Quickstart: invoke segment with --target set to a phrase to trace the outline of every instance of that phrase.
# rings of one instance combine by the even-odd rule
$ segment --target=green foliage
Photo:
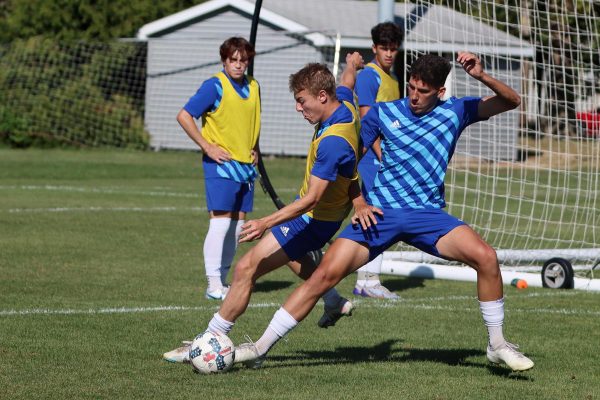
[[[0,1],[0,42],[6,43],[16,39],[24,39],[36,36],[42,36],[68,40],[77,39],[105,41],[123,37],[133,37],[138,29],[147,23],[187,8],[202,2],[197,0],[163,0],[159,2],[144,0],[33,0],[24,1],[16,0],[7,0],[4,5]]]
[[[109,146],[147,148],[148,136],[143,127],[143,91],[145,75],[145,48],[139,44],[115,42],[108,44],[73,42],[58,42],[48,39],[32,38],[28,40],[18,40],[2,49],[3,56],[0,60],[0,92],[5,100],[0,110],[3,120],[0,126],[0,139],[12,147],[24,147],[35,145],[58,145]]]

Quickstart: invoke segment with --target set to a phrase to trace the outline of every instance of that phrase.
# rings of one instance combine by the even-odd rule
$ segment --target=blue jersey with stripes
[[[361,122],[361,137],[365,147],[370,147],[377,137],[381,137],[382,158],[380,168],[375,178],[375,182],[366,199],[369,204],[385,209],[412,208],[417,209],[445,207],[444,190],[444,180],[449,161],[454,152],[457,141],[462,131],[472,123],[480,121],[478,114],[479,97],[470,97],[458,98],[452,97],[447,100],[439,102],[433,110],[426,114],[417,116],[410,110],[408,97],[390,102],[376,103],[365,116]]]
[[[183,108],[191,115],[197,119],[207,112],[215,112],[220,105],[223,93],[223,88],[220,81],[217,77],[212,77],[204,81],[196,93],[191,97]],[[256,170],[252,164],[241,163],[235,160],[233,160],[220,164],[204,155],[203,160],[204,176],[206,179],[215,178],[224,178],[233,180],[237,182],[244,183],[253,181],[257,175]],[[223,71],[240,97],[246,99],[249,95],[249,86],[246,77],[241,84],[230,78],[223,69]]]

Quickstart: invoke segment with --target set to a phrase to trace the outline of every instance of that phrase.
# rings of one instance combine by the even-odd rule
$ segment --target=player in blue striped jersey
[[[375,104],[362,120],[361,135],[364,147],[369,147],[377,137],[381,138],[382,164],[367,198],[369,204],[354,200],[355,212],[351,224],[345,228],[326,253],[320,265],[310,278],[294,291],[277,313],[289,314],[288,323],[285,327],[270,325],[254,346],[255,356],[260,361],[276,342],[307,316],[323,293],[333,287],[343,278],[400,240],[433,255],[465,263],[477,271],[477,288],[481,311],[488,333],[487,358],[494,363],[506,363],[512,370],[520,371],[532,368],[533,362],[517,350],[517,346],[505,341],[503,334],[504,305],[502,279],[495,251],[475,231],[462,221],[444,212],[444,177],[461,131],[471,124],[518,107],[521,97],[510,87],[485,72],[479,59],[471,53],[459,52],[457,60],[467,73],[493,91],[493,95],[481,98],[470,97],[442,99],[445,93],[444,83],[451,69],[450,63],[441,57],[426,54],[412,64],[408,86],[408,97],[395,101]],[[278,337],[274,337],[271,331],[277,331]]]

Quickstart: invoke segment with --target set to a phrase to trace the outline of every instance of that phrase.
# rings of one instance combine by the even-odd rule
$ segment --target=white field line
[[[91,188],[71,186],[55,185],[16,185],[8,186],[0,186],[0,190],[20,190],[43,191],[75,192],[82,193],[118,194],[131,194],[147,196],[176,197],[193,198],[204,197],[204,194],[194,193],[175,192],[165,191],[149,191],[114,188]]]
[[[176,197],[193,198],[203,198],[205,197],[203,193],[192,193],[165,191],[154,191],[136,190],[117,188],[92,188],[61,185],[0,185],[0,190],[16,190],[49,191],[71,192],[88,193],[113,194],[130,194],[148,196]],[[299,188],[278,188],[276,192],[297,192]]]
[[[429,297],[409,299],[397,301],[367,301],[358,299],[354,302],[360,305],[360,308],[396,308],[444,311],[473,312],[479,311],[475,298],[470,296],[448,296],[446,297]],[[44,309],[0,310],[0,317],[42,315],[90,315],[123,314],[156,312],[209,311],[217,310],[219,305],[211,306],[166,306],[144,307],[115,307],[91,309]],[[570,315],[589,316],[600,317],[600,311],[577,309],[533,308],[514,308],[509,305],[506,311],[510,313]],[[545,293],[535,293],[513,296],[515,298],[558,297],[574,295],[578,293],[557,291]],[[281,303],[251,303],[248,308],[271,308],[275,310],[280,307]],[[471,307],[447,305],[452,301],[463,301],[472,300],[475,304]]]
[[[70,207],[57,207],[55,208],[21,208],[7,209],[8,213],[55,213],[78,212],[167,212],[190,211],[207,211],[207,207]]]

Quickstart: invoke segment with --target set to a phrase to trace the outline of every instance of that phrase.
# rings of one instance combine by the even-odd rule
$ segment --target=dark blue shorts
[[[323,221],[315,220],[303,215],[292,220],[273,227],[271,231],[274,236],[290,260],[297,260],[309,252],[314,250],[321,249],[335,234],[341,226],[342,221],[336,222]]]
[[[395,243],[402,241],[434,256],[441,257],[436,248],[438,240],[455,228],[466,223],[440,209],[384,209],[382,217],[377,216],[378,224],[372,226],[364,232],[359,224],[355,225],[350,224],[340,233],[339,238],[346,238],[360,243],[364,243],[370,248],[370,261],[376,257]]]
[[[205,180],[205,191],[208,211],[234,211],[251,212],[253,208],[254,186],[254,182],[244,183],[240,183],[229,179],[221,178],[210,178]]]

